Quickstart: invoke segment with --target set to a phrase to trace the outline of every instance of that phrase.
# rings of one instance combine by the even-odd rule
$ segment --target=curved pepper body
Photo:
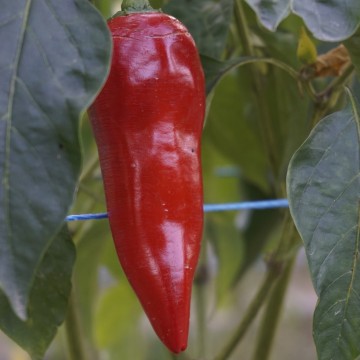
[[[176,353],[185,349],[187,345],[192,282],[199,254],[203,223],[203,203],[200,155],[200,141],[203,125],[205,106],[204,76],[195,44],[187,30],[179,21],[163,13],[151,12],[132,14],[113,18],[108,23],[113,39],[113,57],[109,78],[89,112],[98,147],[110,224],[119,260],[129,281],[136,293],[152,325],[159,337],[170,350]]]

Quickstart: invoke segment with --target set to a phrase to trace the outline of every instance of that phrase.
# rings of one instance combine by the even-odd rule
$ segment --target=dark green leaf
[[[360,249],[359,238],[359,204],[360,186],[359,125],[358,110],[354,104],[341,111],[332,114],[321,121],[293,157],[288,171],[288,193],[291,212],[300,234],[304,242],[314,286],[319,298],[314,318],[314,336],[320,360],[334,359],[339,360],[355,359],[360,353],[360,284],[359,280],[360,270],[358,262]]]
[[[246,0],[247,2],[253,9],[256,13],[260,21],[266,28],[270,30],[275,31],[280,22],[290,13],[290,4],[289,0],[281,0],[277,1],[269,0]]]
[[[104,21],[87,0],[37,1],[14,0],[2,2],[0,17],[0,37],[1,41],[0,74],[1,91],[0,96],[0,174],[1,182],[0,199],[0,286],[9,298],[16,313],[22,318],[26,319],[26,306],[34,275],[46,249],[59,229],[72,202],[80,165],[80,153],[78,137],[78,119],[80,114],[90,103],[106,76],[110,52],[109,35]]]
[[[194,1],[184,0],[171,1],[163,7],[163,11],[172,15],[185,24],[194,38],[200,53],[216,58],[220,58],[225,47],[228,34],[229,24],[230,24],[233,10],[233,0],[198,0]]]
[[[54,240],[45,254],[36,274],[30,294],[28,306],[28,318],[26,321],[20,320],[13,311],[7,298],[1,291],[0,296],[0,326],[3,331],[30,354],[33,360],[42,359],[45,352],[55,335],[58,327],[64,320],[71,288],[71,278],[72,270],[75,259],[75,249],[65,226]]]

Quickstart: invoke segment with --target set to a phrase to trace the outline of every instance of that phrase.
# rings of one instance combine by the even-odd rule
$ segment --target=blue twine
[[[257,210],[262,209],[281,208],[288,207],[288,199],[277,199],[275,200],[250,201],[235,203],[213,204],[204,204],[204,212],[234,211],[239,210]],[[96,213],[94,214],[88,214],[70,215],[66,217],[66,221],[96,220],[101,219],[108,218],[108,213]]]

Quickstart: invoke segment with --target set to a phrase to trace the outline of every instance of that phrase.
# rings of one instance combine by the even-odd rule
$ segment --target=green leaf
[[[198,47],[200,53],[216,58],[220,58],[224,50],[233,11],[233,0],[198,0],[194,1],[184,0],[171,1],[163,7],[163,11],[179,19],[188,29],[192,35]]]
[[[139,324],[137,324],[136,320],[141,313],[140,306],[133,291],[124,277],[119,284],[108,289],[106,291],[102,297],[95,315],[94,336],[96,343],[99,348],[107,348],[119,341],[128,334],[128,330]]]
[[[294,13],[302,17],[305,23],[309,29],[317,39],[325,41],[341,41],[351,36],[357,29],[360,23],[360,4],[358,0],[338,1],[310,0],[292,0],[292,9]]]
[[[13,311],[7,298],[4,293],[0,292],[0,328],[11,338],[30,354],[33,360],[42,360],[45,352],[55,335],[58,327],[64,320],[68,303],[68,299],[71,289],[71,281],[72,270],[75,259],[75,249],[65,226],[59,234],[52,242],[49,248],[46,252],[36,274],[30,294],[28,306],[28,319],[25,321],[21,320]]]
[[[289,0],[280,0],[276,1],[270,0],[246,0],[246,1],[256,13],[260,21],[268,30],[275,31],[280,22],[287,16],[289,15],[290,11],[290,4]]]
[[[314,336],[319,360],[332,359],[340,360],[355,359],[360,353],[360,284],[359,280],[360,270],[358,262],[359,256],[359,206],[360,184],[359,127],[358,108],[354,105],[323,119],[312,132],[309,137],[295,154],[289,167],[287,183],[290,209],[296,225],[304,242],[314,287],[319,297],[319,301],[314,316]]]
[[[26,319],[26,305],[33,280],[44,253],[61,226],[71,204],[80,168],[80,152],[78,136],[78,117],[91,102],[106,76],[110,52],[109,36],[105,22],[88,0],[37,1],[13,0],[3,2],[0,14],[0,33],[2,52],[0,59],[0,135],[0,176],[1,180],[0,201],[0,286],[8,297],[15,312],[22,318]]]

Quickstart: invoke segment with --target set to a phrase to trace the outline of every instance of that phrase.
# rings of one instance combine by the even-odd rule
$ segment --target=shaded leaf
[[[232,16],[233,8],[233,0],[198,0],[194,1],[182,0],[171,1],[163,7],[163,11],[179,19],[188,29],[192,35],[196,43],[200,53],[219,59],[226,45],[226,40],[228,35],[228,31]]]
[[[266,125],[265,116],[270,125],[267,130],[272,132],[273,142],[272,150],[279,161],[279,172],[278,179],[285,182],[286,173],[289,161],[294,152],[304,140],[309,132],[309,122],[308,118],[309,110],[309,98],[300,92],[298,80],[298,73],[295,69],[299,67],[299,63],[296,54],[296,45],[297,36],[288,32],[280,32],[272,33],[259,28],[256,33],[261,39],[264,44],[261,50],[265,58],[259,59],[259,63],[263,62],[262,72],[258,71],[260,79],[256,98],[252,100],[260,105],[252,111],[251,116],[259,124],[258,129],[262,128]],[[256,64],[253,68],[258,69]],[[275,196],[273,193],[268,196]]]
[[[256,13],[260,21],[266,28],[270,30],[275,31],[280,22],[290,13],[290,4],[289,0],[280,0],[276,1],[270,0],[246,0],[246,1]]]
[[[13,308],[20,317],[26,318],[26,306],[33,279],[44,252],[59,229],[67,213],[72,201],[80,166],[80,151],[78,137],[78,119],[80,114],[89,104],[106,76],[110,52],[109,35],[104,21],[87,0],[39,1],[16,0],[3,2],[0,14],[0,34],[2,49],[0,60],[0,81],[2,85],[0,95],[0,234],[0,286],[9,298]]]
[[[360,353],[360,284],[359,280],[360,270],[358,265],[360,245],[359,240],[359,192],[360,186],[359,128],[358,108],[354,105],[321,120],[305,142],[295,154],[290,165],[288,175],[288,193],[291,213],[304,243],[314,286],[319,298],[314,317],[314,334],[319,360],[335,359],[340,360],[355,359]]]
[[[266,177],[266,173],[267,165],[262,144],[254,128],[253,119],[245,117],[248,110],[245,104],[248,98],[243,95],[243,91],[249,91],[238,82],[236,77],[232,74],[224,78],[217,87],[212,102],[204,132],[203,137],[213,143],[218,150],[233,163],[237,165],[244,176],[262,188],[267,188]]]
[[[42,359],[44,354],[54,337],[58,327],[64,320],[71,288],[71,281],[72,270],[75,259],[75,249],[67,231],[65,226],[53,241],[45,254],[36,274],[30,294],[28,306],[28,319],[25,321],[19,319],[12,309],[4,293],[0,292],[0,326],[3,331],[18,344],[30,354],[33,360],[38,360]]]

